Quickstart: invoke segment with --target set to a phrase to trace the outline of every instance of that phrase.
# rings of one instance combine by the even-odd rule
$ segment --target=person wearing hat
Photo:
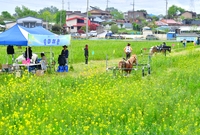
[[[64,56],[66,60],[66,64],[68,64],[68,59],[69,53],[68,48],[65,44],[63,47],[63,51],[62,49],[61,54],[62,55]]]
[[[130,43],[129,42],[125,48],[124,47],[124,51],[126,54],[126,60],[130,58],[132,50],[131,45],[130,47]]]

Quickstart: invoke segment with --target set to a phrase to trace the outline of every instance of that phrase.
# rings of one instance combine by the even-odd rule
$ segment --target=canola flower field
[[[186,135],[196,135],[200,134],[200,96],[199,92],[200,88],[200,80],[199,76],[200,68],[200,54],[199,47],[191,44],[186,48],[173,48],[172,53],[166,55],[158,54],[151,58],[151,67],[152,71],[150,75],[142,77],[140,71],[135,71],[129,76],[122,76],[119,72],[115,77],[111,72],[107,72],[101,68],[102,64],[98,60],[102,58],[97,55],[97,63],[93,62],[96,60],[90,60],[89,65],[78,64],[79,60],[75,61],[76,55],[73,56],[74,71],[62,74],[58,73],[46,74],[40,77],[24,72],[22,78],[17,78],[11,73],[6,73],[0,74],[0,135],[11,135],[15,134],[26,135],[70,135],[127,135],[159,134]],[[141,47],[150,47],[153,43],[136,42],[141,46],[132,46],[139,55]],[[116,54],[110,53],[117,58],[121,57],[121,53],[117,54],[116,50]],[[119,46],[123,49],[124,45],[123,41]],[[84,44],[84,40],[76,43]],[[115,43],[120,41],[111,41]],[[56,50],[59,53],[60,48]],[[75,46],[72,50],[76,50]],[[111,51],[114,49],[106,49]],[[90,63],[94,64],[93,67]],[[117,43],[112,44],[117,45]]]

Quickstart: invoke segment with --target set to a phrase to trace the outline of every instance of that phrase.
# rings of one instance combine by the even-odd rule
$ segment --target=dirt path
[[[69,68],[69,72],[63,74],[66,75],[67,75],[75,77],[82,76],[86,76],[93,75],[105,72],[107,71],[107,67],[112,67],[117,66],[119,61],[123,59],[120,58],[115,59],[109,60],[108,60],[106,64],[106,60],[89,60],[89,63],[87,64],[86,65],[83,61],[82,63],[70,64],[71,65],[69,66],[73,66],[74,71],[70,70],[70,67]],[[186,55],[190,49],[186,49],[188,50],[183,50],[178,52],[172,51],[172,53],[170,53],[169,57],[173,56],[182,55]],[[200,51],[200,48],[191,48],[192,51]]]

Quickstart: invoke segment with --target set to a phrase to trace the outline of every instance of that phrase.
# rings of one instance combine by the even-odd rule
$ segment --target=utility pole
[[[133,5],[132,14],[133,21],[134,23],[134,0],[133,1],[133,3],[130,5]]]
[[[168,19],[168,9],[167,11],[168,5],[168,1],[166,0],[166,19]]]
[[[194,0],[190,0],[190,11],[195,12],[195,9]]]
[[[60,13],[60,26],[62,30],[62,12],[64,9],[64,0],[62,0],[62,9]],[[60,29],[60,33],[61,35],[61,31]]]
[[[87,12],[86,25],[86,39],[88,39],[88,10],[89,0],[87,0],[87,7],[86,12]]]
[[[70,2],[68,2],[68,11],[70,11]]]
[[[108,4],[109,0],[107,0],[106,10],[108,10]]]

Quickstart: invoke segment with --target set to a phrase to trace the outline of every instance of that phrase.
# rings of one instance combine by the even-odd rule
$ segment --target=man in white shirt
[[[130,47],[130,43],[129,42],[125,48],[124,47],[124,51],[126,54],[126,60],[130,58],[132,50],[131,45]]]

